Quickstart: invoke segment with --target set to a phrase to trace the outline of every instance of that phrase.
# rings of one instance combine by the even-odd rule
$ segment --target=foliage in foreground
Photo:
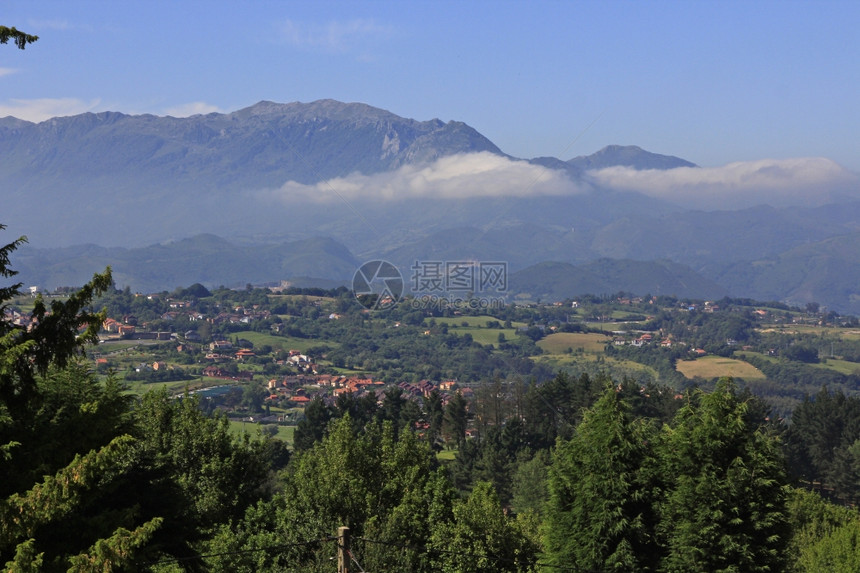
[[[205,417],[194,398],[172,399],[162,390],[133,403],[114,379],[101,380],[76,358],[84,344],[92,340],[102,315],[87,310],[88,302],[111,282],[107,271],[64,302],[35,302],[36,327],[26,331],[0,319],[0,560],[9,571],[199,571],[330,571],[337,544],[335,529],[348,524],[354,535],[351,558],[365,570],[478,572],[556,570],[570,566],[593,571],[856,571],[860,562],[860,521],[856,512],[824,502],[817,494],[789,490],[780,439],[756,401],[723,379],[712,393],[688,392],[679,410],[672,395],[626,382],[560,376],[546,385],[524,389],[516,409],[475,410],[481,438],[465,440],[466,403],[455,399],[445,409],[437,399],[428,400],[427,413],[408,405],[396,391],[385,395],[381,406],[343,398],[331,410],[321,404],[317,423],[304,428],[302,449],[283,470],[285,453],[278,441],[230,437],[225,419]],[[814,429],[830,421],[826,391],[819,408],[809,401],[788,450],[812,460],[802,471],[818,472],[825,463],[826,432]],[[421,414],[431,414],[431,436],[442,436],[459,450],[451,471],[439,466],[429,441],[413,434],[412,423]],[[833,474],[847,492],[854,486],[853,440],[846,438],[846,456],[832,462],[848,469]],[[835,410],[840,435],[850,436],[852,403]],[[0,275],[11,277],[7,258],[19,242],[0,248]],[[1,308],[18,287],[0,289]]]

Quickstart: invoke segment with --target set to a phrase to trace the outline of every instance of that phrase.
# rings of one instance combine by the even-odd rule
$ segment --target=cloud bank
[[[12,99],[0,102],[0,117],[12,116],[20,119],[37,123],[55,117],[76,115],[92,111],[101,103],[98,99],[87,102],[82,100],[71,98],[43,98],[41,99]]]
[[[707,209],[735,209],[761,204],[780,206],[798,205],[807,206],[821,205],[845,197],[860,197],[860,177],[827,158],[797,158],[780,160],[767,159],[747,162],[738,162],[712,168],[686,167],[664,170],[637,170],[627,167],[612,167],[588,172],[588,177],[596,186],[621,191],[633,191],[688,207]]]
[[[465,199],[470,198],[558,196],[584,193],[596,188],[611,191],[635,192],[690,208],[710,210],[730,210],[765,204],[781,207],[797,205],[816,206],[844,199],[860,199],[860,177],[827,158],[806,158],[741,162],[711,168],[685,167],[666,170],[637,170],[627,167],[612,167],[587,172],[583,180],[574,181],[564,172],[486,152],[448,156],[423,166],[407,165],[394,171],[370,175],[356,174],[308,185],[290,181],[277,189],[260,192],[266,198],[286,202],[299,200],[323,203],[335,201],[433,199]]]
[[[370,175],[356,174],[308,185],[290,181],[278,189],[262,192],[267,198],[290,202],[298,199],[318,202],[366,200],[454,199],[575,194],[587,191],[587,184],[574,182],[563,172],[485,152],[447,156],[423,166],[407,165],[394,171]]]

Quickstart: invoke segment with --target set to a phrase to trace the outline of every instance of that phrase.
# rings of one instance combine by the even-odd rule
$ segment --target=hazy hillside
[[[621,291],[638,294],[669,295],[718,299],[729,293],[726,289],[698,274],[688,267],[669,261],[653,261],[649,262],[625,260],[602,259],[581,265],[555,262],[540,263],[512,274],[510,281],[510,289],[512,296],[527,294],[533,299],[540,299],[544,301],[556,301],[585,294],[608,294]]]
[[[727,199],[711,210],[685,208],[678,198],[715,192],[706,185],[683,184],[690,176],[726,177],[676,156],[653,153],[634,146],[610,145],[592,154],[565,161],[551,156],[524,160],[511,157],[464,122],[408,119],[370,105],[323,100],[310,103],[260,103],[234,112],[178,118],[104,113],[55,118],[36,124],[12,118],[0,118],[0,181],[5,199],[2,219],[10,239],[26,233],[33,247],[15,261],[29,283],[48,285],[80,284],[95,271],[112,264],[118,283],[157,290],[195,282],[233,284],[307,277],[348,282],[360,261],[385,258],[406,269],[416,260],[490,260],[507,262],[512,273],[548,260],[577,265],[576,277],[568,267],[541,268],[534,280],[522,278],[525,291],[563,298],[568,290],[598,289],[661,292],[703,297],[718,293],[803,303],[814,300],[842,312],[858,312],[860,243],[852,239],[860,228],[860,202],[851,194],[810,187],[777,188],[774,197],[818,196],[818,207],[800,207],[777,203],[740,208]],[[727,184],[760,176],[765,187],[788,176],[783,168],[766,162],[734,167]],[[674,194],[647,193],[608,183],[614,176],[626,181],[671,182]],[[795,172],[840,169],[831,162],[815,160],[789,165]],[[614,267],[603,260],[601,273],[582,277],[587,262],[607,258],[624,260]],[[668,260],[687,266],[670,269]]]
[[[275,282],[289,278],[312,277],[340,284],[352,276],[359,263],[345,246],[330,239],[312,239],[267,246],[239,246],[213,235],[201,235],[175,242],[133,249],[86,246],[61,249],[34,249],[24,246],[15,256],[15,268],[20,271],[20,279],[28,285],[37,285],[50,289],[60,286],[79,286],[110,264],[117,286],[129,286],[135,291],[156,292],[199,282],[211,287],[222,285],[229,286]]]
[[[829,308],[841,312],[860,316],[860,233],[853,233],[797,247],[774,257],[730,265],[713,274],[713,278],[734,292],[741,291],[761,300],[781,300],[800,305],[810,301],[820,302]]]

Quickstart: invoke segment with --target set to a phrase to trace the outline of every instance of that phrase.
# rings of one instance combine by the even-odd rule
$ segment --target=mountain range
[[[12,258],[23,282],[51,287],[79,284],[110,263],[118,285],[141,290],[162,290],[198,282],[212,286],[315,279],[347,284],[361,261],[385,258],[406,273],[415,261],[503,261],[508,264],[513,292],[549,300],[600,290],[715,298],[726,294],[802,304],[813,300],[840,312],[860,314],[860,189],[853,175],[823,160],[702,168],[679,157],[652,153],[635,146],[610,145],[590,155],[571,158],[513,158],[464,122],[406,119],[369,105],[324,100],[306,104],[262,102],[236,112],[178,118],[110,112],[55,118],[36,124],[8,117],[0,119],[0,180],[5,199],[2,219],[8,239],[26,233],[31,243]],[[835,172],[839,183],[831,189],[807,174]]]

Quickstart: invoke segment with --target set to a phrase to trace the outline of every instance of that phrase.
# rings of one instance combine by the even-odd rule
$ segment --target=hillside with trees
[[[426,571],[687,570],[820,571],[830,566],[849,570],[860,558],[856,542],[860,516],[844,505],[856,499],[859,480],[853,412],[860,398],[825,389],[799,404],[789,425],[770,416],[768,403],[723,377],[707,390],[613,378],[609,373],[540,375],[541,340],[553,334],[583,334],[595,324],[565,320],[571,311],[555,305],[497,309],[491,320],[468,314],[428,316],[405,305],[388,316],[360,311],[343,290],[273,294],[263,289],[209,291],[198,284],[153,298],[114,289],[108,268],[80,290],[55,297],[36,296],[28,312],[20,309],[16,283],[4,288],[0,380],[0,467],[4,476],[0,498],[0,557],[8,570],[192,571],[330,571],[344,541],[338,528],[350,528],[348,561],[358,570]],[[247,351],[248,324],[318,345],[305,349],[333,369],[363,360],[380,377],[414,383],[312,398],[289,444],[267,432],[235,434],[222,408],[211,409],[198,395],[155,388],[131,393],[117,371],[98,373],[89,354],[110,314],[135,312],[138,326],[152,319],[162,329],[178,319],[176,306],[216,315],[241,312],[248,322],[205,323],[212,337],[219,328]],[[603,321],[645,319],[637,330],[665,334],[723,351],[726,339],[770,345],[776,335],[759,332],[752,314],[693,313],[688,301],[685,321],[672,320],[674,300],[648,301],[667,310],[643,317],[616,299],[595,298],[581,304]],[[415,394],[424,375],[456,375],[461,389]],[[11,259],[19,240],[0,249],[3,277],[13,278]],[[723,301],[719,306],[743,308],[746,301]],[[786,360],[808,359],[806,352],[794,352]],[[483,343],[485,333],[509,334]],[[851,358],[851,344],[839,349]]]

